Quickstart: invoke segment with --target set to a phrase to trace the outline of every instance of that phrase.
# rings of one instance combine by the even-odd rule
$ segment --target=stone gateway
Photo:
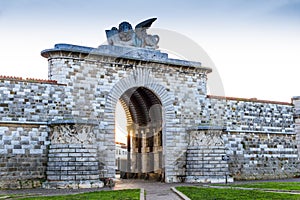
[[[103,178],[114,178],[116,174],[116,120],[117,116],[116,105],[120,102],[126,114],[127,132],[125,167],[121,168],[121,177],[126,178],[134,178],[155,179],[167,182],[223,182],[235,179],[270,179],[292,177],[300,175],[299,160],[300,145],[299,138],[299,123],[300,97],[293,97],[293,103],[289,103],[240,98],[214,96],[207,94],[207,75],[213,71],[197,62],[169,58],[167,54],[157,50],[159,39],[158,35],[149,35],[146,31],[156,19],[154,18],[140,23],[133,29],[128,22],[121,23],[119,27],[106,31],[108,44],[95,48],[66,44],[56,44],[53,48],[42,51],[41,55],[48,60],[48,80],[28,79],[0,76],[0,188],[30,188],[43,186],[45,188],[92,188],[103,187]]]

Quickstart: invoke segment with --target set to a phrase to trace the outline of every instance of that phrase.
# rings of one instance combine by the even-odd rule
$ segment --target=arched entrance
[[[161,180],[163,179],[163,147],[162,126],[163,122],[162,111],[162,103],[155,93],[145,87],[132,87],[124,92],[119,99],[119,102],[122,106],[125,112],[127,125],[126,128],[126,132],[127,140],[123,143],[125,143],[121,149],[116,147],[117,157],[117,166],[120,171],[121,178],[139,178]],[[123,153],[119,158],[117,153],[123,152],[126,150],[126,158]],[[118,118],[118,114],[116,111],[116,120],[123,120]]]
[[[99,156],[104,158],[101,162],[103,165],[101,171],[105,177],[115,177],[116,162],[115,155],[116,149],[115,138],[116,122],[115,124],[116,114],[116,106],[120,99],[126,100],[124,93],[127,97],[127,103],[130,102],[128,98],[133,91],[137,91],[131,103],[135,102],[135,107],[131,106],[131,108],[137,108],[130,113],[129,104],[124,104],[123,108],[127,109],[126,120],[134,122],[134,120],[142,121],[143,115],[134,114],[135,112],[142,113],[138,107],[140,107],[139,102],[149,102],[152,96],[150,103],[140,105],[149,105],[153,104],[148,112],[148,116],[152,116],[153,110],[155,106],[154,102],[160,102],[161,113],[162,149],[162,162],[155,162],[154,164],[160,163],[164,176],[163,181],[168,182],[172,182],[174,178],[174,174],[171,169],[176,165],[176,156],[165,156],[167,155],[176,153],[177,149],[179,155],[181,152],[176,145],[175,141],[171,138],[178,133],[178,126],[176,121],[174,121],[175,116],[174,101],[174,96],[168,89],[152,76],[150,69],[140,68],[136,68],[127,76],[118,81],[108,93],[105,103],[105,108],[103,117],[103,121],[101,121],[100,126],[103,127],[103,134],[100,133],[98,138],[99,144],[98,149],[100,153]],[[126,126],[125,130],[128,134],[128,130]],[[141,100],[137,102],[133,100]],[[142,164],[147,162],[142,162]]]

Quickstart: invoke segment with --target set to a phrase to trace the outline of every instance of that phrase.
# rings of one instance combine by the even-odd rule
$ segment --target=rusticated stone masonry
[[[43,185],[44,188],[50,189],[61,188],[59,189],[70,188],[74,189],[83,188],[96,188],[103,187],[103,183],[100,178],[99,162],[97,158],[97,146],[93,144],[96,138],[94,130],[95,126],[89,122],[76,122],[70,121],[66,123],[62,123],[59,121],[55,123],[52,123],[51,128],[52,129],[50,137],[51,144],[49,148],[46,176],[47,174],[47,181]]]
[[[48,139],[49,128],[45,125],[31,124],[20,124],[0,123],[0,188],[11,188],[15,189],[24,188],[40,187],[45,178],[45,174],[47,163],[47,149],[50,142]]]
[[[299,163],[297,146],[296,135],[294,134],[286,134],[258,133],[242,132],[236,133],[232,133],[224,134],[223,137],[225,142],[226,152],[230,159],[228,160],[230,174],[236,179],[246,180],[247,179],[275,179],[292,177],[298,175],[299,175]]]
[[[101,178],[115,178],[115,131],[116,105],[120,100],[127,113],[127,123],[139,127],[151,127],[157,118],[151,119],[152,106],[159,105],[159,127],[152,146],[148,137],[140,144],[138,139],[134,143],[140,145],[136,151],[145,150],[141,160],[153,161],[160,160],[151,166],[165,182],[178,182],[183,180],[190,182],[218,182],[236,179],[255,179],[292,177],[299,174],[299,109],[299,98],[294,97],[293,104],[252,99],[218,97],[207,95],[207,75],[212,69],[202,67],[201,63],[168,58],[168,55],[157,50],[105,45],[95,48],[64,44],[58,44],[52,49],[44,50],[41,55],[49,60],[49,81],[30,79],[26,80],[14,77],[0,77],[0,188],[28,188],[44,186],[46,188],[69,188],[102,187]],[[145,152],[152,152],[157,158],[150,159]],[[134,133],[144,134],[140,128]],[[146,162],[135,165],[144,166]],[[146,133],[151,135],[151,129]]]
[[[186,174],[186,182],[190,182],[194,183],[201,182],[215,183],[224,182],[232,182],[234,178],[229,177],[229,173],[228,162],[229,156],[226,151],[226,149],[223,138],[223,132],[222,128],[218,127],[204,126],[206,127],[201,127],[197,130],[190,130],[188,134],[189,134],[189,145],[187,149]]]
[[[103,187],[103,182],[100,181],[100,176],[99,165],[97,157],[97,149],[95,146],[86,144],[52,144],[50,148],[48,156],[47,173],[47,182],[43,183],[43,187],[49,189],[62,189],[69,188],[73,189],[84,188],[96,188]]]

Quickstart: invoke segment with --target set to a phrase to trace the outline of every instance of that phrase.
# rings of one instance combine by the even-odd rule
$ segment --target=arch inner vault
[[[155,93],[145,87],[132,87],[124,92],[118,100],[124,109],[126,114],[127,128],[127,141],[126,143],[127,157],[119,158],[118,162],[124,163],[118,165],[122,178],[144,178],[146,179],[152,177],[160,180],[163,176],[163,156],[162,121],[162,103]],[[116,113],[116,118],[118,118],[118,113]]]

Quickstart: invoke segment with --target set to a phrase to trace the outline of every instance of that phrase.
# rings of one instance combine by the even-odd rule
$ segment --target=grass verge
[[[217,185],[224,186],[237,187],[250,188],[267,189],[281,190],[294,191],[300,191],[300,182],[258,182],[260,183],[256,183],[240,184],[230,184],[224,185],[219,184]]]
[[[268,192],[257,190],[240,190],[232,188],[216,188],[196,187],[192,187],[185,186],[181,187],[176,187],[176,189],[183,193],[191,199],[194,200],[254,200],[252,199],[259,200],[268,200],[272,199],[273,200],[300,200],[300,195],[296,194],[290,194],[280,193]]]
[[[93,192],[78,194],[67,195],[53,196],[48,196],[32,197],[22,198],[22,200],[100,200],[98,199],[105,200],[113,200],[111,199],[118,200],[139,200],[140,194],[140,190],[138,189],[126,189],[128,190],[123,190],[105,191],[101,191]]]

